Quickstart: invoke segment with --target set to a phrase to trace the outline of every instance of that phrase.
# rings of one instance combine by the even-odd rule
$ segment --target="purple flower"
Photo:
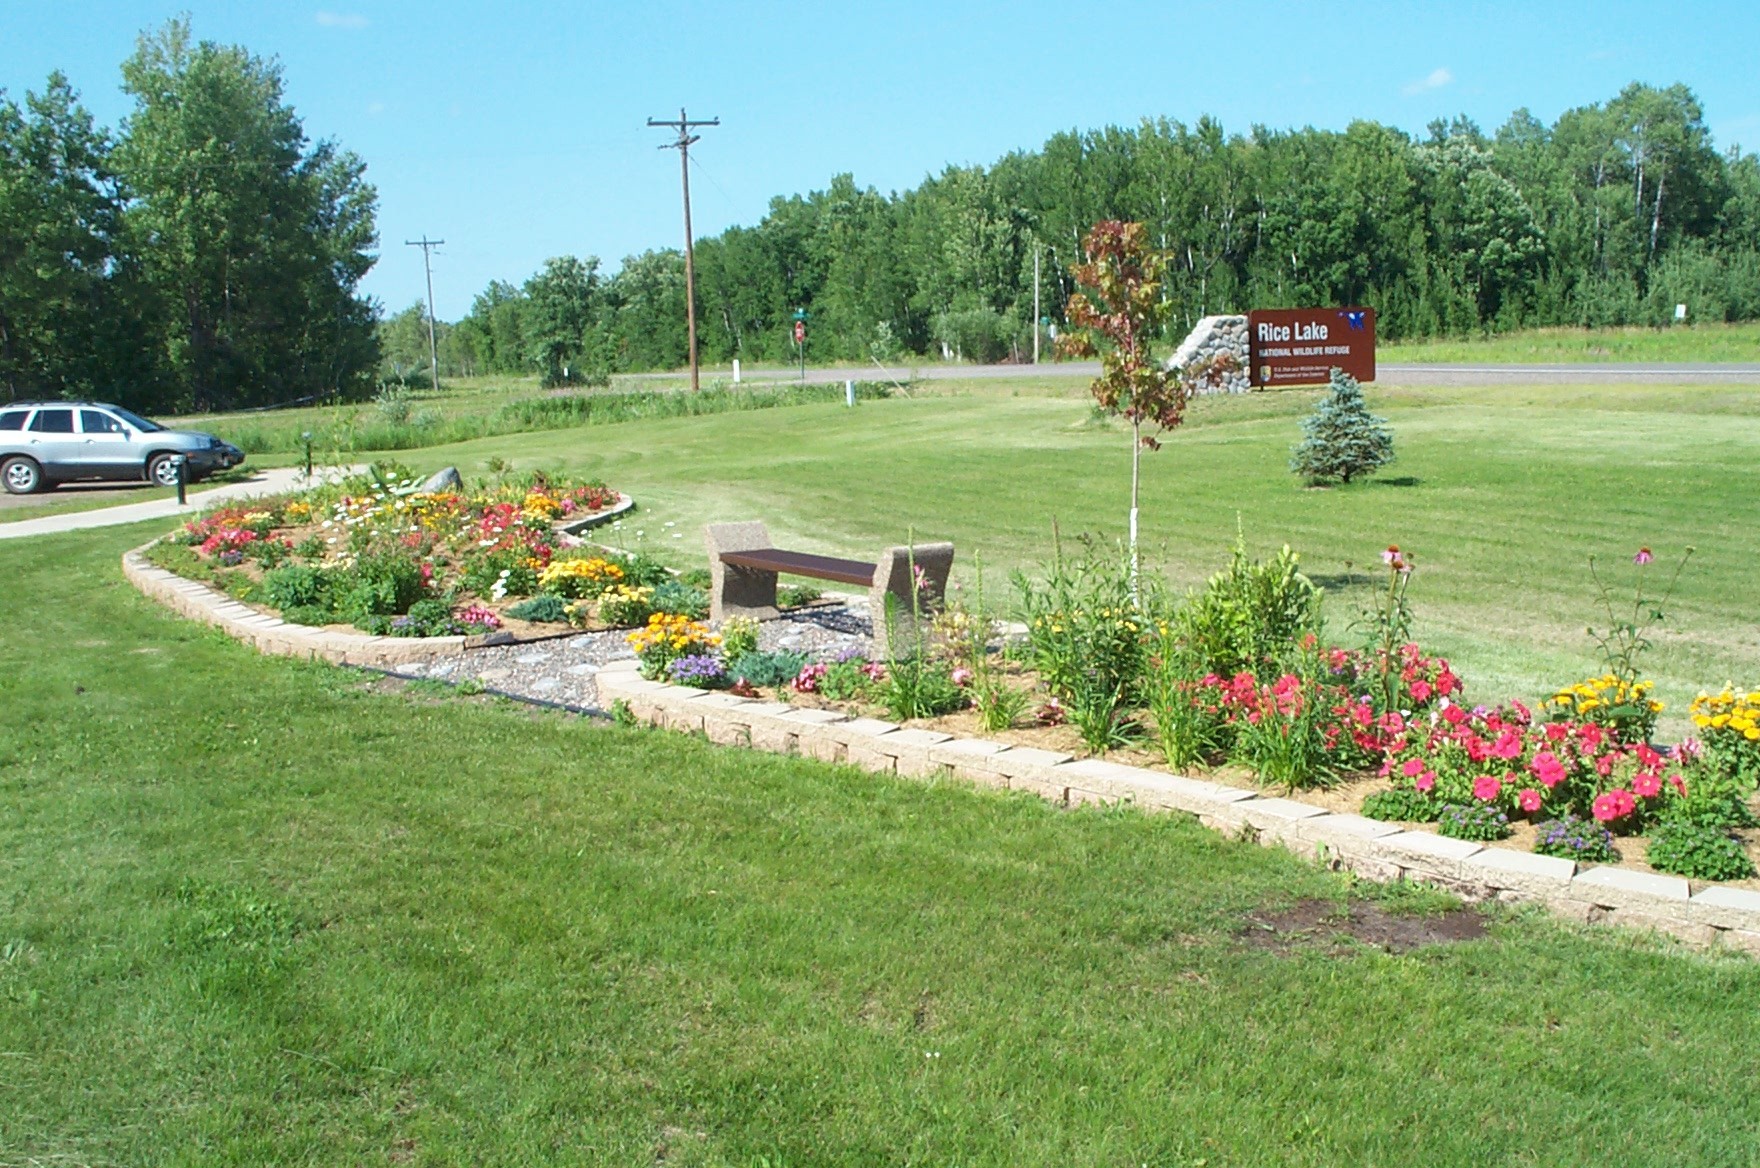
[[[719,686],[727,680],[723,664],[715,657],[703,653],[677,658],[668,665],[668,672],[674,684],[708,687]]]

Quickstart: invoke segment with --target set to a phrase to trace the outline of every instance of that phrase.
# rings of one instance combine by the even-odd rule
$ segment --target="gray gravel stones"
[[[544,641],[468,650],[463,656],[430,663],[413,663],[396,668],[398,676],[430,678],[454,682],[475,678],[494,691],[580,708],[598,708],[597,672],[607,663],[634,658],[622,630],[609,630]],[[761,624],[759,646],[766,651],[787,650],[806,653],[812,660],[829,659],[853,647],[866,651],[872,636],[866,597],[835,597],[832,602],[783,614],[780,618]]]

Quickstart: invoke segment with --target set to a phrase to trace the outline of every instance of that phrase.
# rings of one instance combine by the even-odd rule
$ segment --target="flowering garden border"
[[[468,649],[491,643],[483,636],[394,637],[342,632],[288,622],[250,607],[206,585],[151,564],[145,553],[160,541],[156,539],[122,555],[123,576],[142,593],[186,617],[218,627],[227,634],[268,654],[321,659],[335,664],[381,668],[460,655]],[[624,492],[615,506],[555,526],[557,530],[572,537],[621,516],[635,507],[635,500]]]
[[[1695,892],[1687,879],[1615,867],[1580,865],[1571,860],[1461,840],[1213,782],[981,738],[963,738],[883,721],[643,679],[635,661],[608,664],[596,676],[602,706],[626,708],[638,721],[656,727],[704,735],[714,742],[850,764],[867,770],[932,781],[951,779],[991,788],[1026,791],[1060,805],[1129,803],[1148,811],[1187,813],[1209,828],[1288,849],[1332,867],[1382,881],[1407,878],[1443,886],[1470,900],[1540,903],[1561,917],[1581,923],[1607,923],[1668,934],[1691,945],[1760,955],[1760,893],[1709,882]]]

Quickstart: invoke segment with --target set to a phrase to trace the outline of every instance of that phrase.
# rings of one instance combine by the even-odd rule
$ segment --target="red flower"
[[[1411,683],[1410,688],[1411,695],[1416,702],[1421,703],[1426,702],[1432,694],[1432,688],[1429,683],[1420,680]]]

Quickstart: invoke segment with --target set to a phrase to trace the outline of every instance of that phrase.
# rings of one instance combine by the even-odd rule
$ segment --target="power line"
[[[430,346],[432,385],[436,395],[439,391],[435,315],[430,256],[433,249],[443,244],[445,240],[429,240],[425,235],[418,241],[405,241],[406,246],[419,246],[423,251],[427,290],[428,326]]]
[[[659,148],[680,150],[683,197],[688,346],[691,388],[693,392],[699,391],[699,375],[694,287],[694,252],[689,183],[689,146],[700,140],[700,136],[691,133],[693,128],[707,126],[719,126],[719,118],[691,121],[682,106],[678,120],[665,120],[647,119],[647,126],[676,129],[677,139]]]

